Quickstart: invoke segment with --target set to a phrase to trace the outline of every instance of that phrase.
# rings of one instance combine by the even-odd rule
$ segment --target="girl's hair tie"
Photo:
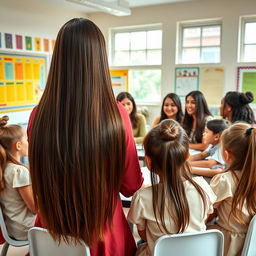
[[[252,129],[255,129],[252,127],[247,129],[246,130],[245,134],[248,136],[251,135]]]

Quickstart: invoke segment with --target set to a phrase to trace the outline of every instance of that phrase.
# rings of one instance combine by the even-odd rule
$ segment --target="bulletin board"
[[[11,54],[4,54],[0,53],[0,113],[31,109],[35,104],[37,104],[43,92],[45,86],[46,72],[46,57],[40,56],[19,55]]]
[[[238,67],[237,70],[237,90],[240,91],[244,92],[251,91],[254,95],[255,100],[254,100],[252,104],[256,104],[256,66],[248,66],[246,67]]]
[[[110,70],[110,71],[112,86],[114,92],[115,98],[120,92],[127,91],[128,91],[128,70]]]
[[[200,91],[202,91],[209,105],[220,105],[220,101],[224,94],[224,69],[220,67],[213,68],[209,67],[207,68],[201,68],[200,73]]]

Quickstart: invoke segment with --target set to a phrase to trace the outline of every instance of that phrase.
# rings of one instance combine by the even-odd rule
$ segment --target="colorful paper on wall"
[[[35,40],[35,50],[37,51],[41,51],[41,38],[36,37]]]
[[[13,48],[12,38],[12,34],[6,33],[5,34],[5,44],[6,48],[11,49]]]
[[[32,50],[32,37],[26,36],[25,38],[26,50]]]
[[[242,87],[243,85],[242,91],[245,92],[249,91],[253,93],[255,96],[256,94],[256,72],[243,72],[242,83]],[[256,104],[256,98],[253,102],[253,104]]]
[[[44,44],[44,50],[45,52],[49,52],[49,40],[47,39],[45,39],[43,40]]]
[[[16,35],[16,48],[19,49],[23,49],[22,36],[20,35]]]
[[[6,80],[14,80],[13,64],[13,63],[6,62],[5,64],[4,62],[5,77]]]

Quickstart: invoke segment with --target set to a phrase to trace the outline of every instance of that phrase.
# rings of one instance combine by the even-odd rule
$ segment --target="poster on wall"
[[[252,104],[256,104],[256,66],[248,66],[244,67],[238,67],[237,70],[237,90],[240,91],[245,92],[249,91],[253,93],[254,95],[254,99],[255,99]]]
[[[128,70],[110,70],[112,86],[114,92],[115,98],[120,92],[127,91],[128,91]]]
[[[199,68],[197,67],[184,67],[180,68],[176,68],[175,71],[175,93],[183,98],[185,96],[190,92],[196,90],[198,90],[199,86]]]

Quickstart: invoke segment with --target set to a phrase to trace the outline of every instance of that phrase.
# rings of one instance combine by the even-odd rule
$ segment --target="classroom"
[[[199,188],[201,183],[212,205],[216,199],[214,194],[222,193],[217,188],[218,179],[214,180],[212,187],[213,191],[208,191],[209,184],[204,184],[205,180],[209,182],[212,177],[227,168],[227,160],[223,161],[223,152],[219,144],[224,138],[229,136],[224,130],[232,131],[231,123],[223,123],[223,117],[234,123],[238,121],[246,121],[252,127],[243,127],[249,137],[254,134],[255,120],[248,122],[244,119],[231,120],[223,114],[223,101],[227,92],[240,92],[240,98],[245,96],[250,98],[246,104],[251,111],[250,116],[256,115],[256,0],[145,0],[31,0],[0,0],[0,118],[7,115],[9,119],[3,121],[9,124],[17,124],[28,130],[28,134],[36,132],[31,127],[33,120],[40,122],[35,116],[35,108],[43,95],[49,95],[49,103],[56,104],[52,111],[52,118],[49,116],[49,126],[37,127],[38,131],[44,128],[48,131],[57,129],[52,119],[56,118],[56,126],[62,121],[63,115],[57,116],[58,111],[64,111],[70,119],[65,120],[63,131],[56,132],[64,140],[59,142],[57,135],[58,150],[67,158],[70,154],[85,168],[89,167],[79,157],[79,153],[68,149],[73,138],[76,144],[81,136],[79,129],[74,129],[70,140],[63,135],[71,128],[69,124],[90,120],[82,114],[81,106],[85,103],[78,101],[76,105],[71,96],[66,98],[63,105],[58,105],[63,98],[58,98],[57,92],[49,90],[45,93],[47,79],[54,81],[54,75],[52,61],[62,61],[52,54],[61,45],[56,38],[65,23],[74,18],[83,18],[92,21],[100,30],[105,40],[108,66],[104,58],[96,67],[100,77],[106,74],[101,70],[101,64],[109,68],[113,94],[130,114],[123,102],[128,96],[119,99],[117,95],[125,91],[132,95],[136,103],[138,113],[144,114],[147,136],[135,141],[137,146],[136,157],[132,156],[130,165],[135,164],[134,172],[142,170],[145,185],[151,184],[148,168],[153,166],[153,154],[148,161],[151,130],[156,128],[154,122],[159,118],[165,96],[170,93],[178,94],[185,117],[190,115],[187,106],[189,97],[194,99],[203,98],[207,102],[200,125],[201,138],[197,139],[196,124],[192,127],[190,119],[182,126],[189,137],[189,155],[185,161],[191,164],[193,174],[207,177],[204,181],[198,180]],[[111,104],[104,106],[105,101],[90,105],[87,111],[96,109],[96,120],[101,114],[101,109],[109,110]],[[97,138],[97,127],[101,126],[92,117],[92,125],[88,124],[80,127],[90,137],[90,128]],[[133,230],[140,219],[132,205],[128,216],[129,224],[133,223]],[[18,248],[11,246],[7,255],[25,255],[28,251],[28,247]],[[86,147],[97,140],[93,138],[80,148],[88,153],[92,159],[104,162],[103,156],[91,156]],[[106,166],[123,167],[116,155],[116,166],[112,165],[110,160],[100,166],[105,170]],[[133,192],[127,191],[122,194],[128,198],[141,186],[139,176]],[[224,255],[240,255],[233,252],[241,251],[241,247],[228,251],[224,244]],[[143,244],[138,255],[152,255],[152,246],[142,252]],[[179,230],[184,231],[188,221],[183,214],[181,218],[186,224],[179,223]],[[100,93],[88,89],[95,99],[100,98],[102,88],[98,88]],[[118,255],[104,253],[93,247],[92,255]],[[29,154],[37,154],[35,139],[32,139],[32,149]],[[79,114],[72,116],[66,103],[71,105]],[[213,135],[205,145],[203,140],[207,131]],[[216,132],[211,126],[211,121],[220,120]],[[118,152],[122,147],[116,148],[110,142],[109,152]],[[248,197],[237,193],[234,198],[239,202]],[[213,165],[217,171],[213,174],[211,170],[204,175],[201,168],[212,169]],[[140,202],[139,193],[135,194],[131,205]],[[32,171],[38,164],[33,159],[30,163]],[[228,147],[225,159],[233,159]],[[183,133],[174,124],[170,124],[177,133]],[[75,91],[67,87],[66,90],[75,97]],[[50,114],[51,106],[45,105],[45,111]],[[99,152],[108,151],[107,146],[101,149],[95,148]],[[200,91],[204,95],[190,94],[193,91]],[[211,159],[215,151],[222,155]],[[22,158],[22,162],[28,165],[28,157]],[[44,109],[40,107],[40,118],[47,117],[42,115]],[[121,160],[126,159],[123,153],[118,153]],[[256,210],[252,202],[250,215]],[[134,239],[144,238],[139,232]],[[196,192],[201,196],[201,190],[195,186]],[[87,94],[86,99],[91,102],[91,96]],[[131,118],[132,133],[135,128]],[[102,235],[100,228],[95,233]],[[45,199],[39,198],[38,205]],[[79,237],[80,229],[74,236]],[[44,156],[39,162],[43,165]],[[247,215],[247,227],[250,223]],[[210,214],[212,206],[207,209]],[[98,220],[105,215],[97,216]],[[123,115],[118,104],[122,119]],[[192,136],[196,139],[191,143]],[[48,102],[46,96],[43,102]],[[66,165],[72,166],[72,161]],[[37,189],[43,189],[38,184]],[[56,163],[55,168],[61,167]],[[93,168],[98,169],[97,163]],[[106,202],[105,208],[110,207]],[[63,81],[70,81],[70,77]],[[205,166],[205,159],[209,160]],[[114,117],[108,116],[106,120]]]

